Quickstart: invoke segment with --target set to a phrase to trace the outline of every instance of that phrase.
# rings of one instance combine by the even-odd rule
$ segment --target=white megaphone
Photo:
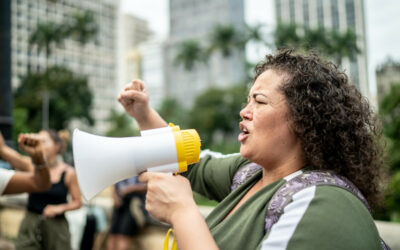
[[[84,197],[89,200],[102,190],[107,187],[119,181],[135,176],[144,171],[161,172],[183,172],[187,170],[187,165],[195,163],[199,161],[200,147],[201,145],[199,136],[195,129],[184,130],[180,130],[178,126],[172,126],[156,129],[142,131],[140,137],[113,138],[94,135],[75,129],[73,135],[73,152],[76,171],[80,188]]]

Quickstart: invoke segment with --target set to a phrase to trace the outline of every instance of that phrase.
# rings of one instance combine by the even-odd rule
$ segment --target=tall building
[[[182,42],[189,40],[197,40],[204,46],[209,46],[209,41],[210,33],[216,25],[232,25],[237,30],[243,30],[245,25],[244,18],[244,4],[242,0],[209,0],[205,1],[187,0],[169,0],[169,17],[170,29],[169,38],[166,44],[166,63],[165,68],[166,94],[177,99],[181,103],[186,106],[191,106],[196,96],[203,91],[211,86],[224,87],[233,84],[240,83],[245,77],[245,51],[235,50],[231,56],[226,58],[219,54],[213,53],[209,59],[207,64],[196,64],[193,69],[189,71],[184,69],[181,65],[177,65],[175,60]]]
[[[377,90],[378,102],[381,103],[381,102],[385,96],[386,95],[390,92],[391,86],[395,84],[400,85],[400,62],[393,61],[392,59],[388,59],[387,61],[377,68],[376,73]]]
[[[138,51],[138,46],[149,38],[152,34],[147,21],[138,17],[128,14],[120,14],[120,24],[118,30],[120,39],[118,41],[118,89],[122,88],[128,83],[134,79],[138,78],[142,78],[140,71],[140,55]]]
[[[343,31],[350,29],[354,30],[357,36],[357,44],[362,52],[358,54],[354,61],[344,58],[342,65],[350,77],[351,81],[355,84],[364,95],[371,100],[371,95],[369,89],[368,77],[366,35],[365,29],[364,0],[279,0],[275,0],[275,9],[277,22],[285,23],[298,24],[313,28],[320,26],[321,27]]]
[[[102,133],[107,129],[109,113],[110,109],[117,105],[116,100],[117,89],[116,58],[117,17],[119,9],[119,0],[39,0],[34,1],[18,0],[11,0],[11,78],[13,89],[20,85],[20,76],[26,75],[29,63],[33,72],[39,72],[48,66],[57,65],[61,65],[65,66],[74,72],[84,74],[88,76],[88,82],[93,94],[93,105],[92,114],[96,122],[94,131]],[[60,23],[72,19],[72,15],[89,9],[94,15],[98,28],[98,33],[96,39],[83,46],[76,41],[67,38],[62,48],[55,47],[47,61],[44,53],[38,53],[35,48],[29,53],[28,51],[30,34],[34,31],[39,23],[44,23],[49,22]]]
[[[165,43],[163,39],[155,37],[139,45],[138,49],[140,56],[140,65],[141,79],[146,83],[146,89],[149,94],[150,99],[150,105],[155,108],[159,108],[162,101],[166,96],[165,73],[164,71],[165,67],[165,62],[164,47]]]

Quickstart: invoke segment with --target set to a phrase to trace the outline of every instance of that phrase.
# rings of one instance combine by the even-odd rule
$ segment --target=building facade
[[[151,106],[157,109],[160,107],[162,101],[166,96],[165,71],[165,58],[164,51],[165,41],[161,38],[154,37],[138,46],[138,50],[140,55],[140,65],[141,79],[145,82],[146,86],[146,90],[148,93],[150,98],[149,101]]]
[[[116,106],[117,85],[116,61],[117,17],[119,9],[119,0],[39,0],[35,1],[17,0],[11,0],[11,78],[13,89],[20,85],[20,77],[28,73],[28,63],[32,72],[40,72],[48,66],[59,65],[65,66],[74,72],[88,76],[89,85],[93,94],[93,104],[92,114],[95,120],[94,132],[102,133],[107,129],[108,123],[109,111]],[[29,38],[39,23],[53,22],[59,23],[71,20],[73,15],[86,10],[91,11],[94,15],[98,30],[96,38],[83,46],[77,41],[70,39],[66,39],[63,47],[55,47],[47,60],[44,52],[38,53],[34,46],[29,53]],[[70,126],[83,126],[81,122],[77,121]]]
[[[345,31],[350,28],[357,34],[357,44],[361,52],[353,61],[347,58],[343,58],[342,66],[350,77],[352,83],[356,85],[363,95],[371,100],[371,95],[368,80],[367,54],[365,23],[364,0],[275,0],[275,9],[277,22],[289,24],[299,24],[309,28],[323,27],[329,29],[333,29],[341,31]]]
[[[141,74],[140,65],[140,55],[138,51],[138,46],[145,41],[151,37],[152,33],[148,25],[147,21],[138,17],[134,16],[130,14],[121,13],[120,18],[120,24],[118,30],[119,34],[118,45],[118,89],[122,88],[128,83],[134,79],[138,78],[142,78]]]
[[[175,59],[178,53],[180,46],[184,41],[193,40],[199,41],[201,45],[205,47],[209,45],[209,41],[210,33],[216,25],[232,25],[235,29],[240,31],[244,29],[245,24],[244,17],[244,4],[242,0],[209,0],[205,1],[185,0],[169,0],[169,16],[170,30],[169,37],[165,46],[165,73],[166,95],[175,98],[183,105],[190,107],[199,93],[212,86],[219,87],[225,87],[234,84],[241,83],[245,78],[245,51],[234,50],[232,54],[228,57],[224,57],[220,54],[216,53],[212,53],[207,63],[198,63],[190,70],[186,70],[182,65],[178,65]]]
[[[388,59],[388,60],[377,68],[376,72],[377,94],[378,98],[378,102],[381,103],[383,99],[390,91],[391,87],[395,84],[400,85],[400,62],[397,62],[390,59]]]

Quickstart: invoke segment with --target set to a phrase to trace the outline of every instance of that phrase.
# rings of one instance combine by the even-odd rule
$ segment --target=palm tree
[[[232,53],[232,51],[238,48],[244,48],[246,40],[232,25],[216,25],[210,35],[210,45],[209,50],[210,52],[219,51],[222,53],[223,57],[229,57]]]
[[[96,39],[98,32],[98,26],[95,20],[93,12],[89,11],[84,12],[78,12],[73,15],[73,19],[69,22],[68,26],[68,30],[67,32],[70,37],[76,40],[80,43],[82,50],[85,45],[91,41]],[[83,63],[84,57],[84,53],[80,53],[80,58],[79,62],[81,71],[82,74],[84,71]]]
[[[182,42],[178,48],[178,52],[175,58],[175,63],[179,65],[180,64],[184,65],[185,70],[189,71],[193,69],[197,62],[206,62],[207,58],[208,58],[207,54],[201,46],[199,41],[195,40],[189,40]]]
[[[280,48],[287,47],[296,49],[300,47],[302,43],[302,39],[300,35],[299,35],[297,31],[298,27],[297,25],[290,24],[278,23],[275,29],[274,34],[274,43],[275,47],[279,49]]]
[[[331,49],[330,54],[334,59],[338,65],[342,65],[342,59],[346,57],[350,59],[350,60],[354,60],[357,54],[361,53],[361,49],[358,47],[357,42],[357,37],[355,33],[352,29],[348,29],[343,33],[338,32],[340,31],[332,30],[331,33]]]
[[[37,50],[39,54],[44,48],[46,59],[46,69],[48,65],[48,60],[52,52],[52,46],[57,44],[57,46],[61,45],[66,37],[66,26],[62,24],[58,24],[51,22],[46,23],[39,23],[34,32],[30,35],[29,42],[29,51],[31,51],[33,45],[36,45]]]
[[[308,28],[304,28],[304,36],[300,39],[304,41],[303,42],[302,46],[306,51],[313,50],[317,49],[324,54],[329,55],[330,55],[331,49],[332,49],[331,44],[331,39],[329,36],[329,32],[323,27],[319,26],[318,28],[312,29]]]
[[[75,13],[72,20],[69,24],[68,31],[70,36],[80,42],[82,46],[86,44],[90,41],[95,39],[98,32],[98,27],[96,22],[94,16],[93,12],[89,11],[84,12]]]
[[[264,39],[264,35],[262,31],[262,30],[264,27],[264,25],[260,24],[253,25],[255,26],[246,25],[245,33],[245,37],[244,38],[246,43],[251,41],[257,44],[261,44],[267,46],[272,46]]]
[[[284,47],[288,47],[296,49],[300,49],[308,51],[317,49],[323,54],[333,59],[340,66],[343,58],[348,57],[351,61],[358,54],[362,52],[357,45],[357,37],[353,30],[349,29],[343,33],[336,30],[328,30],[322,27],[311,29],[301,26],[290,24],[278,24],[275,31],[275,45],[277,48]]]

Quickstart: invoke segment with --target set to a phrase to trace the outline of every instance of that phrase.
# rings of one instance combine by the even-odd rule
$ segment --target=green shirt
[[[261,177],[261,171],[255,174],[235,190],[231,192],[232,179],[239,168],[250,162],[239,155],[218,158],[207,155],[201,159],[199,163],[190,167],[188,172],[184,174],[190,180],[193,190],[209,198],[220,202],[206,220],[212,235],[220,249],[238,250],[251,249],[356,249],[381,249],[379,236],[372,217],[367,209],[359,199],[349,192],[341,188],[330,186],[314,186],[300,191],[293,196],[293,201],[286,208],[279,220],[268,232],[264,233],[266,211],[270,200],[279,187],[285,183],[289,177],[281,179],[261,189],[240,206],[235,212],[225,219],[227,215],[247,192]]]

